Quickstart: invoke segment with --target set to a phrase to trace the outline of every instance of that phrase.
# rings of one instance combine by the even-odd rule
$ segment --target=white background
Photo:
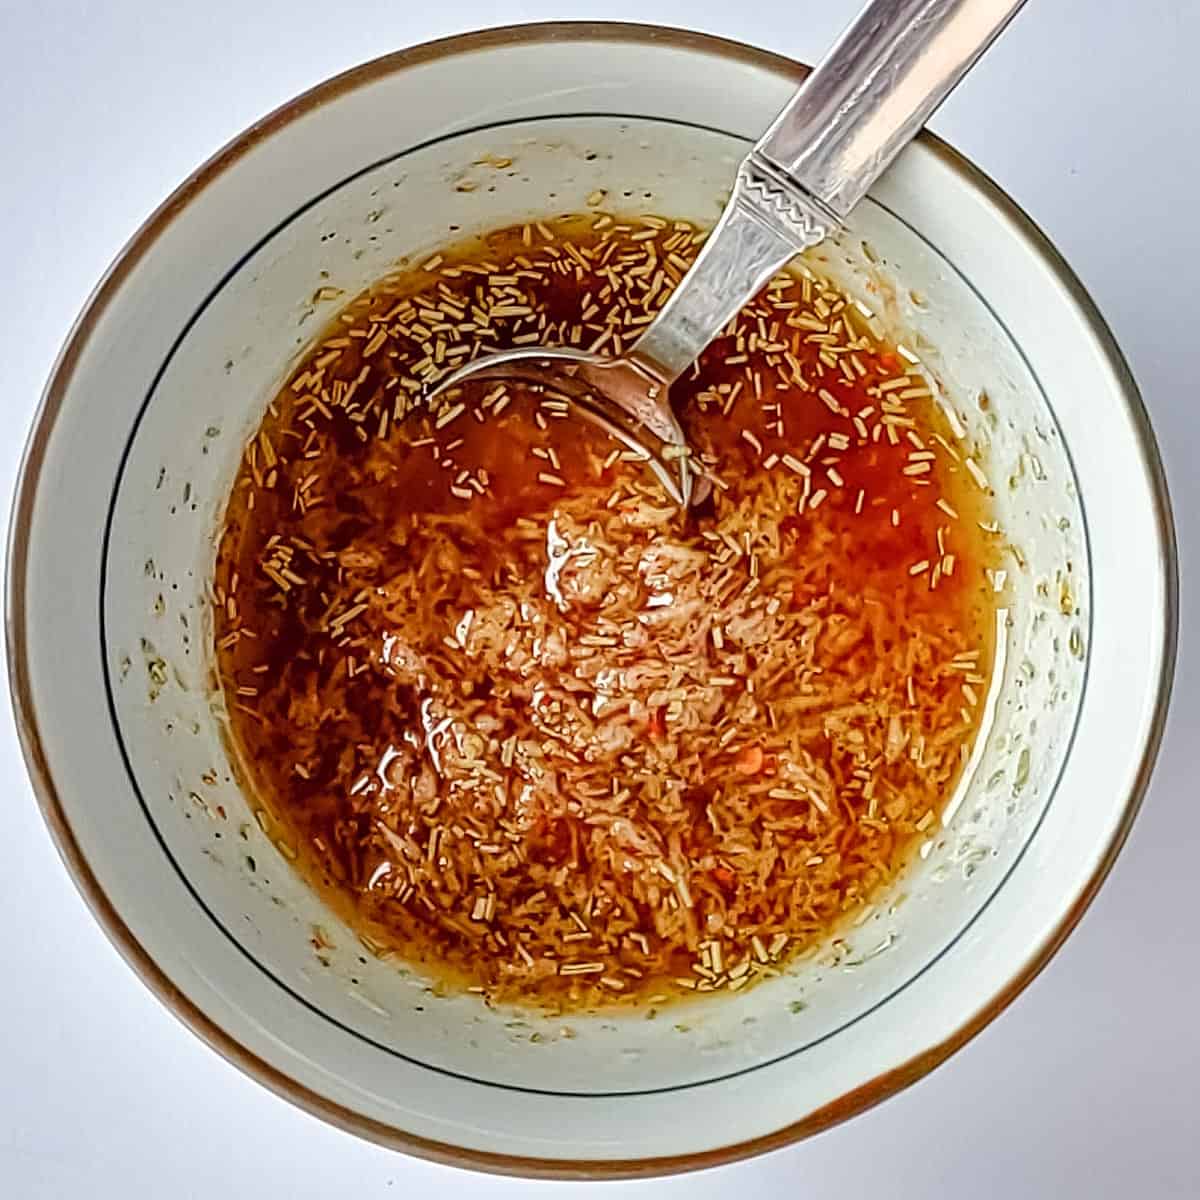
[[[1200,233],[1200,100],[1195,89],[1200,0],[1031,0],[1022,16],[931,123],[1010,191],[1059,246],[1096,298],[1131,361],[1165,452],[1180,532],[1184,579],[1183,648],[1165,751],[1134,834],[1104,891],[1066,947],[1013,1007],[948,1064],[895,1100],[814,1140],[759,1160],[690,1177],[604,1187],[632,1197],[963,1198],[1200,1197],[1200,941],[1195,909],[1200,868],[1200,606],[1191,592],[1200,545]],[[609,0],[609,4],[507,0],[204,0],[194,3],[153,0],[0,0],[0,494],[8,501],[27,424],[57,348],[95,280],[145,216],[190,170],[257,117],[329,74],[398,47],[474,27],[527,20],[610,17],[682,25],[724,34],[812,61],[857,7],[856,0]],[[81,1196],[317,1200],[448,1193],[458,1197],[581,1197],[589,1184],[532,1184],[450,1172],[364,1144],[289,1107],[210,1052],[158,1004],[117,957],[75,893],[42,825],[6,718],[0,736],[0,1196],[21,1200]]]

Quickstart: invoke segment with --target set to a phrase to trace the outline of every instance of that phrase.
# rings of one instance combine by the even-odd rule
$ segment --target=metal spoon
[[[440,381],[431,397],[472,379],[512,379],[556,392],[627,445],[641,451],[676,500],[685,505],[700,497],[695,466],[667,391],[735,315],[792,257],[837,232],[854,206],[1021,7],[1025,0],[871,0],[799,89],[738,168],[730,199],[695,261],[658,314],[625,354],[614,358],[567,348],[525,347],[482,355]]]

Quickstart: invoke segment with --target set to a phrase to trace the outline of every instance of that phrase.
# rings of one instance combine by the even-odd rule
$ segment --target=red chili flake
[[[647,730],[650,736],[656,738],[660,738],[664,736],[666,731],[666,726],[665,709],[660,707],[652,711],[647,718]]]
[[[762,769],[764,762],[764,754],[760,746],[746,746],[739,752],[735,761],[735,769],[741,773],[750,776],[757,774]]]
[[[733,872],[728,868],[721,866],[712,869],[712,874],[717,883],[724,889],[733,889],[735,882],[735,877]]]

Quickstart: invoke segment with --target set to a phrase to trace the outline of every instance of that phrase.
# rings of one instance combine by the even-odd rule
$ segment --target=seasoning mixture
[[[643,328],[687,268],[704,236],[685,222],[592,215],[504,230],[437,255],[351,302],[283,388],[247,450],[230,499],[214,580],[218,661],[235,747],[276,842],[372,946],[495,999],[577,1006],[743,988],[822,939],[896,875],[938,816],[968,756],[989,682],[993,613],[986,480],[908,353],[878,340],[869,314],[805,268],[776,278],[673,391],[678,412],[716,482],[710,500],[684,514],[641,463],[550,395],[479,382],[427,405],[422,393],[447,371],[484,349],[532,342],[620,352]]]

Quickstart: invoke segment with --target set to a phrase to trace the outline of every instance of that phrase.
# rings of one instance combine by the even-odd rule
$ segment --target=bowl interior
[[[374,956],[306,890],[272,840],[271,822],[240,791],[225,748],[223,703],[210,692],[211,637],[206,599],[216,530],[239,456],[285,372],[340,305],[400,261],[416,260],[456,234],[586,209],[597,190],[610,210],[710,221],[718,214],[744,143],[722,132],[661,120],[568,116],[491,125],[398,154],[310,199],[230,268],[189,320],[133,427],[109,525],[102,613],[114,715],[140,803],[180,876],[224,934],[274,982],[341,1029],[390,1054],[490,1084],[594,1095],[675,1088],[726,1076],[789,1055],[847,1028],[948,950],[1003,881],[1036,825],[1061,769],[1082,693],[1088,586],[1082,514],[1069,461],[1038,381],[995,313],[932,244],[877,200],[864,205],[838,243],[813,251],[807,260],[871,306],[896,338],[925,362],[993,483],[1012,547],[1013,596],[999,636],[1005,653],[990,703],[990,725],[944,825],[930,831],[920,859],[858,924],[778,978],[733,998],[673,1005],[649,1021],[644,1012],[554,1015],[485,1006],[476,995],[441,995],[420,972]]]
[[[646,1014],[548,1018],[433,993],[420,974],[372,956],[299,881],[234,780],[213,680],[207,586],[215,532],[241,450],[287,369],[340,303],[318,288],[355,294],[396,264],[462,233],[583,208],[597,189],[611,211],[714,219],[739,156],[795,86],[794,66],[707,38],[631,27],[571,26],[489,32],[381,61],[333,82],[263,122],[188,183],[136,238],[86,310],[50,382],[18,496],[9,584],[14,693],[29,762],[59,844],[108,930],[148,981],[199,1031],[271,1087],[347,1127],[406,1148],[510,1170],[618,1173],[701,1164],[821,1127],[921,1074],[994,1014],[1057,946],[1112,861],[1146,779],[1169,679],[1173,613],[1170,536],[1154,449],[1133,387],[1083,291],[1032,228],[980,175],[926,138],[907,150],[813,265],[863,301],[923,363],[989,477],[1010,546],[1003,657],[977,762],[913,869],[851,931],[778,979],[728,998]],[[311,944],[317,924],[335,947],[324,967]]]

